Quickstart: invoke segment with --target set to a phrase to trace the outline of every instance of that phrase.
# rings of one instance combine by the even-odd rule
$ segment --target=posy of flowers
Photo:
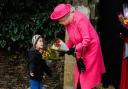
[[[58,57],[55,51],[56,50],[54,50],[50,48],[44,50],[43,48],[40,52],[42,54],[42,58],[49,59],[58,59]]]
[[[43,58],[49,57],[50,55],[50,54],[47,50],[41,49],[40,48],[40,53],[41,53]]]
[[[54,60],[58,59],[56,60],[61,59],[58,55],[57,53],[59,53],[56,51],[68,51],[69,49],[65,43],[60,39],[58,39],[54,40],[51,44],[49,44],[47,49],[41,49],[40,52],[41,53],[43,58],[48,59],[53,59],[51,60],[55,59]]]
[[[56,39],[54,45],[55,43],[55,46],[59,48],[61,46],[60,42],[61,44],[60,39]]]

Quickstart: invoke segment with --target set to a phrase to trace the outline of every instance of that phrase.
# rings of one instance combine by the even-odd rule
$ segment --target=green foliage
[[[0,27],[1,31],[0,32],[0,47],[4,48],[8,48],[8,47],[15,50],[19,49],[30,48],[31,46],[31,39],[34,34],[40,34],[45,38],[46,42],[46,43],[50,43],[49,42],[57,37],[63,37],[64,35],[64,28],[57,23],[53,21],[51,21],[49,17],[51,12],[55,6],[56,4],[61,2],[61,0],[58,0],[58,2],[56,2],[53,0],[16,0],[4,0],[6,1],[1,3],[1,5],[4,5],[0,8],[2,8],[1,13],[0,20],[1,18]],[[59,34],[61,35],[56,35]]]

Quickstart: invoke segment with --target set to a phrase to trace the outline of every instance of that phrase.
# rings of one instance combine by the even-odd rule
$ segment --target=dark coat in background
[[[128,89],[128,58],[126,58],[124,57],[124,53],[123,53],[122,63],[121,72],[121,78],[120,89]],[[124,39],[124,43],[128,43],[128,29],[125,28],[123,31]],[[128,6],[128,0],[123,0],[123,4],[127,4]],[[125,50],[125,44],[124,47],[124,52],[125,52],[126,49],[128,51],[126,48]],[[123,9],[122,8],[122,10],[123,10]]]
[[[106,87],[110,84],[114,85],[115,88],[118,89],[120,82],[121,66],[122,55],[123,45],[123,41],[120,37],[120,33],[122,32],[124,28],[123,27],[119,21],[118,18],[118,14],[120,13],[121,9],[122,0],[100,0],[98,7],[99,15],[97,30],[99,34],[101,42],[102,50],[105,64],[106,68],[106,73],[104,74],[102,80],[103,78],[103,86]]]

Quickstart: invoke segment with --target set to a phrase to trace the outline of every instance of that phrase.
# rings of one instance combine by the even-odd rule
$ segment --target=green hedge
[[[46,44],[50,43],[49,42],[57,37],[63,38],[64,34],[64,28],[61,26],[56,22],[51,21],[49,17],[51,12],[56,5],[61,2],[63,1],[59,0],[3,0],[2,2],[1,0],[0,7],[0,27],[1,31],[0,32],[0,47],[9,50],[23,50],[31,47],[31,39],[33,35],[37,33],[43,35],[46,41]]]

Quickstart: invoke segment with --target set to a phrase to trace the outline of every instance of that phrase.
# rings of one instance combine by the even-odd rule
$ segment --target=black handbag
[[[83,61],[82,54],[81,56],[78,60],[77,58],[77,66],[80,73],[86,71],[86,67]],[[83,49],[82,50],[83,52]]]
[[[83,61],[83,58],[81,57],[79,59],[77,59],[77,67],[78,67],[78,71],[79,71],[79,73],[85,72],[86,71],[86,67]],[[78,79],[78,83],[77,83],[77,89],[81,89],[81,84],[80,84],[80,74]],[[82,56],[82,55],[81,55]]]
[[[79,58],[77,62],[78,69],[80,73],[86,71],[86,68],[82,58]]]

